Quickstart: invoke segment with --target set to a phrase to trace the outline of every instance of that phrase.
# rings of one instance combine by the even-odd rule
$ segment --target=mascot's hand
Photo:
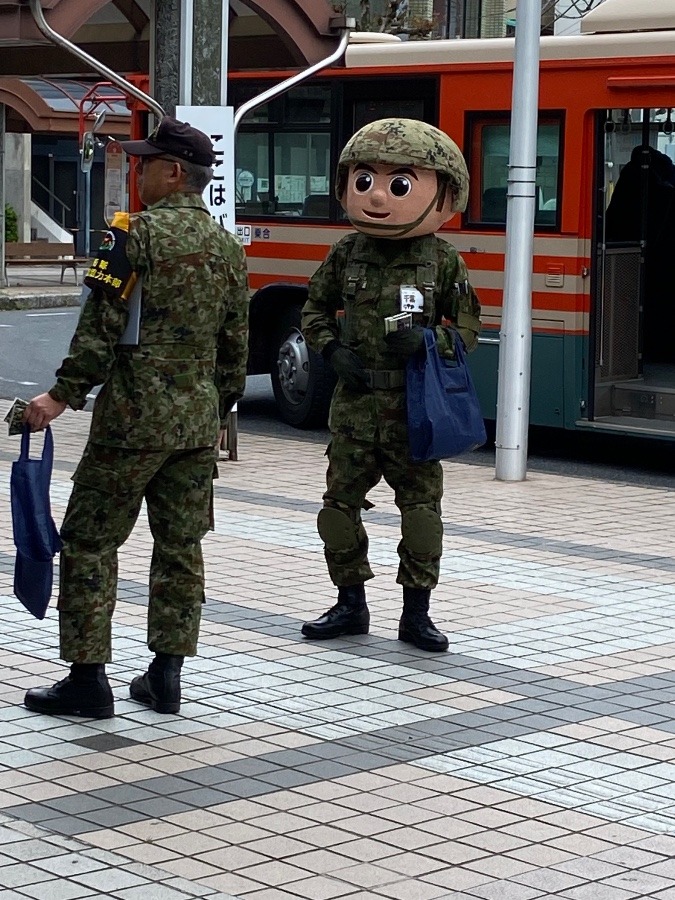
[[[406,358],[411,356],[418,352],[424,345],[424,328],[420,325],[416,325],[411,328],[394,331],[385,335],[385,340],[390,350],[397,354]]]
[[[343,380],[347,387],[353,391],[361,393],[369,392],[370,388],[368,375],[359,357],[352,351],[337,341],[333,341],[323,350],[323,356],[332,366],[339,378]]]

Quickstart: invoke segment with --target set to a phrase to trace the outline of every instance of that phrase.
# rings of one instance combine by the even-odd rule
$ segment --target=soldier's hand
[[[370,387],[368,375],[359,357],[352,351],[336,342],[335,346],[331,347],[329,353],[325,355],[327,359],[340,379],[342,379],[348,388],[356,392],[364,393],[370,391]]]
[[[390,350],[402,357],[406,358],[411,356],[418,352],[424,345],[424,329],[421,325],[416,325],[411,328],[394,331],[385,335],[385,340]]]
[[[446,360],[456,360],[456,347],[458,341],[463,351],[466,352],[466,346],[462,334],[453,327],[444,327],[437,339],[439,355]]]
[[[48,392],[37,396],[30,401],[24,413],[23,418],[24,423],[28,424],[33,432],[45,429],[50,423],[54,419],[63,413],[67,405],[66,401],[59,401],[52,398]]]

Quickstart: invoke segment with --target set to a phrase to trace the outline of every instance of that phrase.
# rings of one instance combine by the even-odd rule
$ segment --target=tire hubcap
[[[279,349],[277,363],[279,384],[284,396],[288,402],[297,405],[303,401],[307,393],[309,382],[309,350],[302,334],[299,330],[293,329]]]

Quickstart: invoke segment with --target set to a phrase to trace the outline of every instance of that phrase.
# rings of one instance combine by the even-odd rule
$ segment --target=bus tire
[[[327,366],[323,358],[308,346],[300,329],[300,307],[291,307],[282,314],[273,344],[273,356],[271,366],[271,378],[275,399],[282,420],[297,428],[325,427],[330,403],[336,380],[331,368]]]

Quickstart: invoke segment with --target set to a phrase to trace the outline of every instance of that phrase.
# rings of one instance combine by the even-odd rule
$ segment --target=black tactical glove
[[[356,392],[365,393],[370,390],[368,375],[360,359],[353,351],[342,345],[336,340],[329,343],[323,350],[323,357],[332,366],[338,377],[342,379],[348,388]]]
[[[385,340],[390,350],[399,355],[406,358],[412,356],[424,346],[424,328],[420,325],[416,325],[411,328],[394,331],[385,335]]]

